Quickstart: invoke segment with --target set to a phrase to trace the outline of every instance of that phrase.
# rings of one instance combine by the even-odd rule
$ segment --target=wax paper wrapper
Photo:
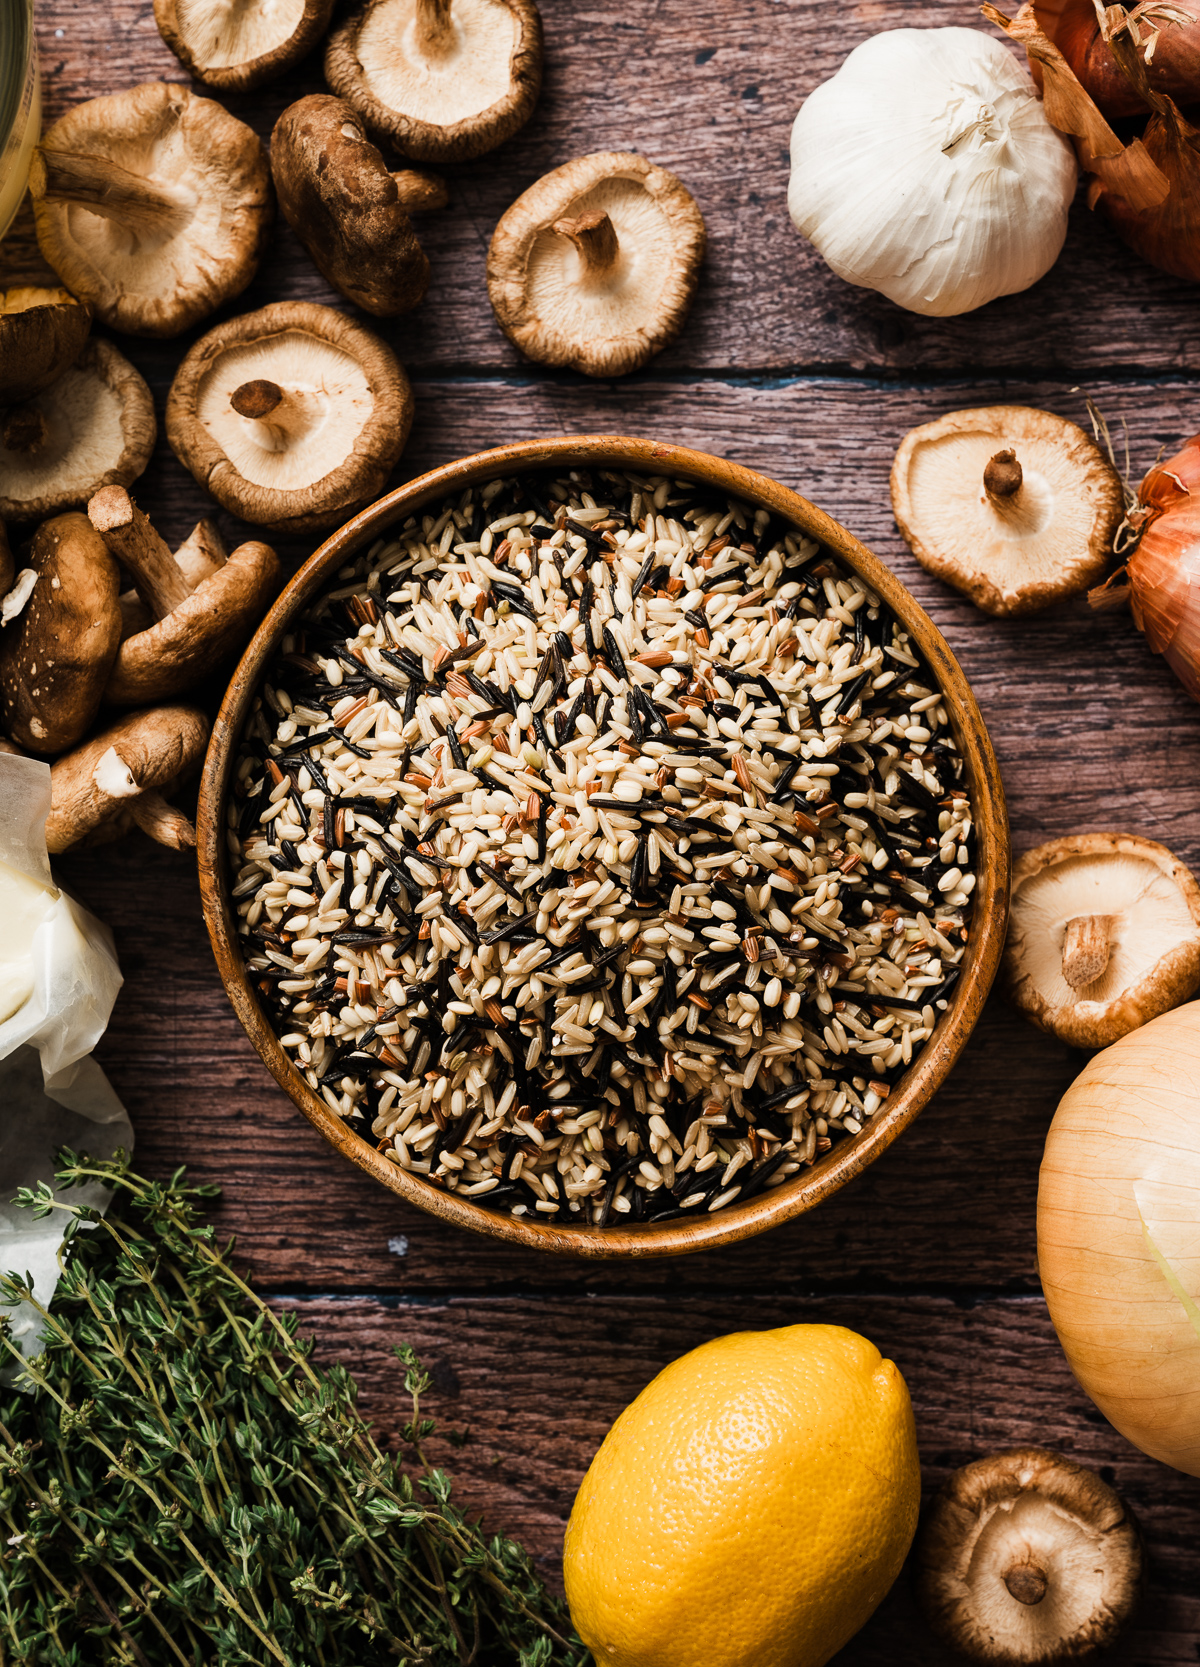
[[[133,1131],[127,1114],[90,1052],[105,1030],[122,979],[110,931],[53,883],[43,829],[50,804],[50,771],[46,763],[0,753],[0,883],[13,884],[10,870],[46,889],[52,900],[32,940],[32,989],[20,1007],[0,1024],[0,1270],[31,1274],[38,1300],[47,1304],[57,1282],[62,1217],[55,1211],[39,1222],[11,1202],[19,1187],[54,1181],[54,1153],[63,1144],[101,1159],[132,1146]],[[10,1311],[13,1337],[27,1356],[37,1352],[40,1321],[34,1310],[22,1305]],[[103,1208],[111,1195],[99,1185],[72,1189],[69,1201]],[[0,933],[5,931],[4,908],[0,901]]]

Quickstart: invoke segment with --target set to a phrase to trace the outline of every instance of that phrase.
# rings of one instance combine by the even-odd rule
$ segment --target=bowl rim
[[[299,1110],[336,1150],[409,1203],[445,1221],[510,1243],[589,1258],[683,1254],[745,1239],[813,1208],[866,1168],[922,1111],[963,1050],[998,970],[1007,922],[1010,867],[1009,831],[999,767],[983,717],[965,676],[940,631],[896,575],[857,539],[800,494],[749,468],[693,449],[650,439],[594,434],[515,442],[428,470],[364,508],[324,540],[288,583],[254,635],[231,678],[212,731],[201,780],[197,828],[203,912],[222,982],[238,1018],[265,1065]],[[436,1187],[392,1162],[349,1126],[315,1093],[288,1058],[250,987],[240,950],[226,876],[225,800],[241,729],[267,664],[291,617],[327,588],[339,569],[410,514],[450,494],[497,477],[542,469],[627,469],[644,475],[665,475],[720,489],[771,511],[821,542],[877,592],[915,638],[948,701],[948,715],[965,763],[975,817],[977,852],[974,923],[961,975],[945,1012],[909,1070],[871,1121],[809,1168],[747,1202],[700,1217],[621,1226],[564,1226],[493,1210]]]

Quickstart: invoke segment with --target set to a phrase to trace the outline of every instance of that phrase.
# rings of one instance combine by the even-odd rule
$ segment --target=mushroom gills
[[[20,502],[39,500],[65,483],[69,502],[71,480],[79,481],[78,500],[86,499],[98,480],[126,449],[122,421],[124,402],[118,392],[88,368],[78,364],[68,369],[56,384],[24,405],[6,412],[0,429],[0,471],[4,499]]]
[[[629,333],[645,333],[647,319],[652,317],[677,259],[671,229],[665,214],[639,181],[614,178],[602,181],[571,205],[571,212],[540,232],[534,241],[529,260],[529,306],[551,331],[577,331],[579,318],[587,318],[594,334],[611,340]]]
[[[197,398],[197,417],[219,443],[235,469],[252,484],[282,490],[304,488],[331,472],[353,453],[356,441],[372,413],[374,402],[368,377],[356,360],[336,347],[295,329],[259,341],[235,346],[220,355],[203,376]]]
[[[189,184],[131,170],[104,154],[83,154],[50,148],[38,148],[31,167],[30,184],[36,197],[52,203],[65,203],[122,229],[124,237],[114,231],[112,240],[123,253],[141,256],[146,248],[172,239],[187,225],[197,209],[198,193]]]
[[[892,464],[891,493],[898,526],[919,561],[929,571],[959,589],[984,611],[1003,617],[1030,613],[1099,582],[1108,568],[1114,536],[1124,514],[1123,490],[1116,470],[1087,434],[1074,424],[1047,412],[1019,406],[994,406],[954,412],[907,433]]]
[[[1196,938],[1197,927],[1176,884],[1157,867],[1132,855],[1117,853],[1106,858],[1080,857],[1062,862],[1029,879],[1021,889],[1019,931],[1030,973],[1049,999],[1060,1005],[1077,1003],[1085,991],[1088,1002],[1109,1003],[1147,977],[1165,954],[1182,938]]]
[[[272,52],[294,35],[304,19],[305,0],[210,0],[179,0],[176,11],[179,33],[187,42],[193,59],[200,70],[224,69],[250,63]]]
[[[511,60],[521,38],[518,15],[498,0],[383,0],[369,11],[358,34],[357,55],[370,91],[381,103],[414,119],[444,128],[478,115],[506,97],[512,85]]]
[[[1102,1557],[1096,1555],[1104,1535],[1035,1490],[1001,1502],[986,1517],[962,1580],[970,1593],[976,1625],[983,1635],[993,1632],[1004,1640],[1007,1653],[1002,1659],[1035,1661],[1054,1659],[1054,1642],[1087,1631],[1092,1615],[1105,1610],[1110,1599]]]

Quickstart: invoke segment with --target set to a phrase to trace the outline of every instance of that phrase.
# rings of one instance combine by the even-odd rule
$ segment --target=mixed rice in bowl
[[[618,469],[562,469],[498,477],[405,520],[338,573],[335,584],[289,622],[240,737],[227,810],[233,905],[247,976],[287,1055],[322,1102],[402,1170],[488,1210],[569,1227],[600,1228],[714,1214],[782,1185],[875,1119],[946,1011],[968,950],[976,879],[975,828],[967,775],[941,689],[901,622],[856,574],[788,522],[701,484]]]

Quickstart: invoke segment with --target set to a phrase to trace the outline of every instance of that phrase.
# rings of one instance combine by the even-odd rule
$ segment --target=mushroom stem
[[[157,791],[147,791],[132,801],[129,807],[130,813],[139,827],[158,843],[176,849],[195,848],[197,840],[195,827],[184,813],[171,805]]]
[[[1003,1576],[1004,1584],[1011,1595],[1021,1604],[1032,1607],[1040,1603],[1046,1595],[1048,1582],[1044,1571],[1032,1563],[1013,1565]]]
[[[282,389],[275,383],[266,379],[255,379],[239,386],[231,396],[230,402],[233,409],[238,415],[248,418],[259,419],[266,417],[279,406],[284,397]]]
[[[89,519],[111,554],[132,573],[137,591],[157,619],[163,619],[190,596],[194,588],[179,566],[169,548],[121,486],[106,486],[93,496],[87,505]]]
[[[447,51],[454,39],[454,29],[451,17],[451,0],[416,0],[416,39],[421,48],[431,56],[440,55]]]
[[[395,171],[391,176],[397,186],[397,202],[409,212],[425,212],[443,209],[448,205],[449,195],[445,182],[440,176],[410,169]]]
[[[993,502],[1011,498],[1019,492],[1023,481],[1023,469],[1013,450],[1007,449],[995,453],[985,467],[983,482],[988,496]]]
[[[1064,978],[1074,989],[1083,989],[1102,976],[1108,965],[1111,953],[1110,929],[1112,916],[1093,915],[1077,917],[1068,922],[1065,929],[1062,956],[1062,970]]]
[[[602,209],[573,219],[561,219],[553,224],[552,231],[570,239],[578,251],[585,280],[598,284],[611,278],[619,262],[620,248],[615,229],[609,216]]]
[[[43,413],[35,405],[16,406],[5,414],[0,439],[6,449],[28,455],[45,445],[48,430]]]
[[[182,226],[197,202],[193,192],[156,181],[134,172],[107,157],[40,148],[35,152],[30,174],[30,190],[35,198],[83,205],[93,213],[118,222],[135,232],[168,233]]]
[[[321,397],[309,390],[283,387],[267,379],[256,379],[239,385],[230,396],[230,404],[234,412],[257,425],[257,438],[267,451],[282,452],[308,432],[315,422],[319,422],[326,413]]]

